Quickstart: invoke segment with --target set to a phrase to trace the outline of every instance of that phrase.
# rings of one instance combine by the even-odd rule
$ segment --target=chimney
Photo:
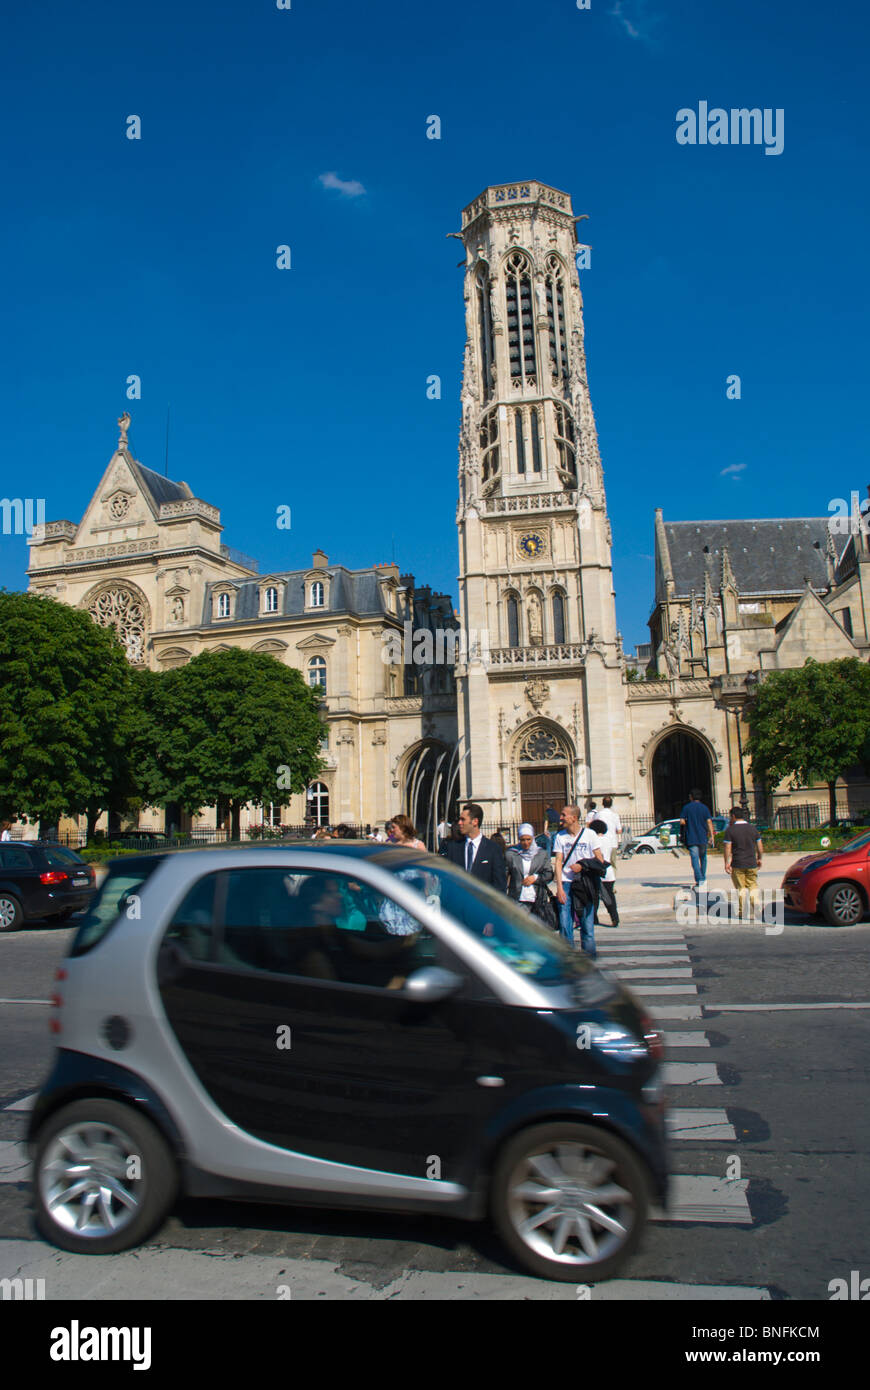
[[[328,562],[328,556],[323,551],[318,549],[313,553],[312,562],[312,568],[319,569],[327,568]]]

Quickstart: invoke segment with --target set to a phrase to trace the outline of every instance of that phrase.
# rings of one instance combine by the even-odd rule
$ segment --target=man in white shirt
[[[572,945],[574,940],[574,909],[571,899],[571,885],[583,859],[593,857],[604,863],[600,836],[580,823],[580,814],[577,806],[565,806],[560,817],[560,830],[554,842],[556,884],[561,936]],[[581,948],[594,959],[596,954],[594,934],[595,894],[580,912]]]

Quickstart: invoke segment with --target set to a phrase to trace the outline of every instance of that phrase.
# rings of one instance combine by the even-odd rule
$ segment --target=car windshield
[[[517,972],[543,985],[553,985],[582,980],[592,971],[592,964],[583,953],[574,950],[556,934],[542,925],[512,900],[446,861],[432,857],[420,858],[418,867],[403,856],[401,867],[382,861],[387,868],[423,897],[430,907],[442,911],[479,939],[496,955]]]
[[[865,846],[870,846],[870,831],[866,831],[838,847],[841,851],[853,851],[861,848]]]
[[[78,929],[70,950],[70,956],[81,955],[91,949],[104,937],[126,908],[137,891],[165,856],[156,854],[145,857],[132,856],[110,862],[108,872]]]

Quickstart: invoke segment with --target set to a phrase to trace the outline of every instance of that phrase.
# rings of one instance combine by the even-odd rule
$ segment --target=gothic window
[[[533,472],[541,472],[541,449],[539,429],[539,417],[537,409],[533,409],[530,413],[530,423],[532,446],[532,450]]]
[[[122,585],[99,592],[88,602],[88,612],[97,625],[113,628],[125,648],[128,660],[134,664],[144,663],[145,613],[144,606],[137,595]]]
[[[552,256],[547,260],[546,284],[549,342],[549,356],[553,384],[565,383],[568,378],[568,365],[565,308],[565,299],[563,269],[558,257]]]
[[[326,695],[326,659],[320,656],[315,656],[310,659],[308,665],[308,680],[309,686],[313,688],[320,687],[322,695]]]
[[[310,606],[324,606],[324,586],[322,582],[318,581],[311,584]]]
[[[554,644],[561,645],[565,643],[565,608],[563,594],[556,592],[552,598],[553,634]]]
[[[515,595],[509,595],[506,602],[508,641],[508,647],[516,647],[520,646],[519,623],[519,602]]]
[[[222,619],[230,617],[230,597],[228,593],[222,593],[218,598],[217,616]]]
[[[492,392],[493,340],[488,278],[485,271],[481,268],[477,277],[477,293],[479,332],[479,351],[480,371],[484,402],[488,399]]]
[[[482,478],[484,482],[498,474],[500,465],[499,460],[498,425],[498,410],[492,410],[483,418],[480,428],[479,437],[482,468]]]
[[[277,612],[278,608],[278,591],[276,587],[269,587],[265,593],[265,611],[269,613]]]
[[[521,380],[525,377],[535,377],[536,370],[535,331],[532,286],[529,264],[524,255],[516,251],[508,259],[505,277],[509,360],[511,378]]]
[[[526,471],[525,445],[524,443],[522,411],[518,409],[514,412],[516,436],[517,464],[517,471],[523,475]]]
[[[568,475],[576,473],[575,463],[576,451],[575,431],[571,411],[561,404],[554,404],[555,428],[555,440],[558,452],[560,471]]]
[[[521,747],[519,756],[521,761],[550,761],[561,758],[564,754],[556,737],[547,730],[537,729],[530,732],[526,737]]]

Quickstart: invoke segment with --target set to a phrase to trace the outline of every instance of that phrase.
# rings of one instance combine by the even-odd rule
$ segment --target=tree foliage
[[[132,790],[127,752],[131,730],[135,721],[133,676],[123,647],[113,631],[96,625],[87,613],[45,596],[0,591],[0,818],[25,818],[53,824],[64,814],[76,815],[119,805]]]
[[[239,835],[239,814],[244,803],[288,805],[292,795],[303,791],[322,766],[320,750],[324,727],[319,716],[320,692],[305,685],[301,674],[268,654],[234,649],[202,653],[185,665],[160,674],[142,673],[144,718],[136,742],[137,777],[144,796],[155,805],[175,800],[190,810],[221,802],[230,804],[233,836]]]
[[[748,708],[750,735],[747,747],[753,776],[772,786],[786,779],[793,785],[807,785],[819,780],[828,783],[831,819],[836,818],[835,781],[851,767],[867,762],[870,751],[870,666],[856,658],[847,658],[823,664],[809,659],[802,668],[772,672],[764,678]]]

